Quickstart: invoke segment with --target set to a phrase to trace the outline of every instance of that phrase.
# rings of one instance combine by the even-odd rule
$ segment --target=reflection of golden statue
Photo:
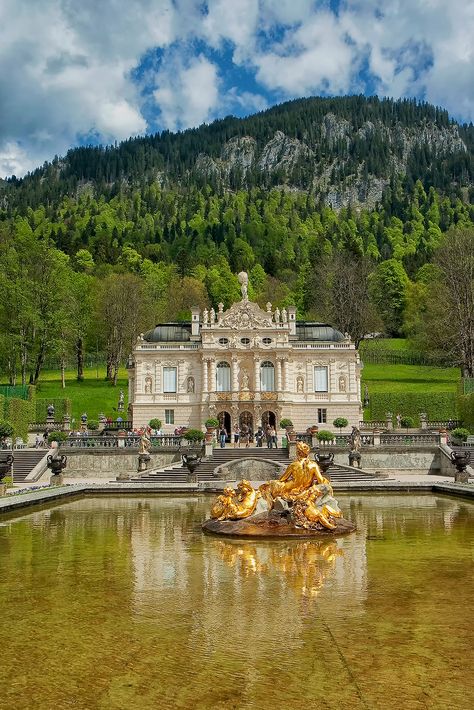
[[[242,480],[238,485],[236,491],[229,487],[225,488],[223,494],[218,497],[211,509],[211,518],[221,520],[236,520],[248,517],[254,512],[259,498],[260,498],[260,492],[254,489],[248,480]]]
[[[276,498],[281,498],[287,501],[293,501],[306,491],[314,484],[324,484],[329,485],[329,481],[322,475],[317,463],[309,458],[310,448],[307,444],[298,441],[296,448],[297,460],[291,463],[282,475],[279,480],[272,480],[260,486],[260,491],[267,502],[270,510],[272,509]]]

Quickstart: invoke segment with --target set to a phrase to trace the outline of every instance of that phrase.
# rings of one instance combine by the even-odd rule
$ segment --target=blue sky
[[[474,74],[473,70],[474,2],[467,0],[233,0],[25,0],[0,0],[0,176],[15,174],[19,176],[70,147],[91,142],[109,142],[164,129],[179,130],[231,114],[243,116],[288,99],[313,95],[376,94],[397,97],[417,97],[445,107],[460,122],[474,119]]]

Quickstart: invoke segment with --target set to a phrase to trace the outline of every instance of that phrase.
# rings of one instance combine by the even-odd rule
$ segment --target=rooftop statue
[[[241,285],[242,300],[247,301],[248,299],[248,273],[243,271],[238,274],[238,280]]]

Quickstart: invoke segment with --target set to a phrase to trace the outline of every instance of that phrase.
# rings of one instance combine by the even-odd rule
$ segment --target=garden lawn
[[[460,368],[438,368],[430,366],[408,365],[371,364],[366,363],[362,371],[362,390],[366,384],[370,393],[411,392],[427,393],[432,392],[456,392],[460,381]]]
[[[119,415],[127,419],[128,389],[128,381],[127,372],[124,368],[120,369],[118,382],[116,388],[105,380],[105,367],[99,367],[97,371],[96,367],[84,370],[84,382],[77,382],[75,370],[66,371],[66,389],[61,388],[61,375],[59,371],[44,371],[41,376],[36,389],[36,397],[49,399],[60,398],[67,398],[71,400],[72,406],[72,417],[75,421],[76,427],[82,413],[87,412],[89,419],[97,419],[100,412],[115,420],[118,415],[117,408],[120,389],[123,389],[125,396],[125,411]]]

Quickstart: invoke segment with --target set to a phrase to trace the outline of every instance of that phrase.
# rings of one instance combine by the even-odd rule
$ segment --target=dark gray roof
[[[191,334],[191,323],[183,322],[177,322],[173,323],[157,324],[154,329],[149,331],[144,334],[144,340],[148,342],[185,342],[190,340]]]
[[[297,339],[303,341],[341,342],[345,339],[343,334],[332,326],[328,324],[316,322],[297,321],[296,326],[296,331]]]

